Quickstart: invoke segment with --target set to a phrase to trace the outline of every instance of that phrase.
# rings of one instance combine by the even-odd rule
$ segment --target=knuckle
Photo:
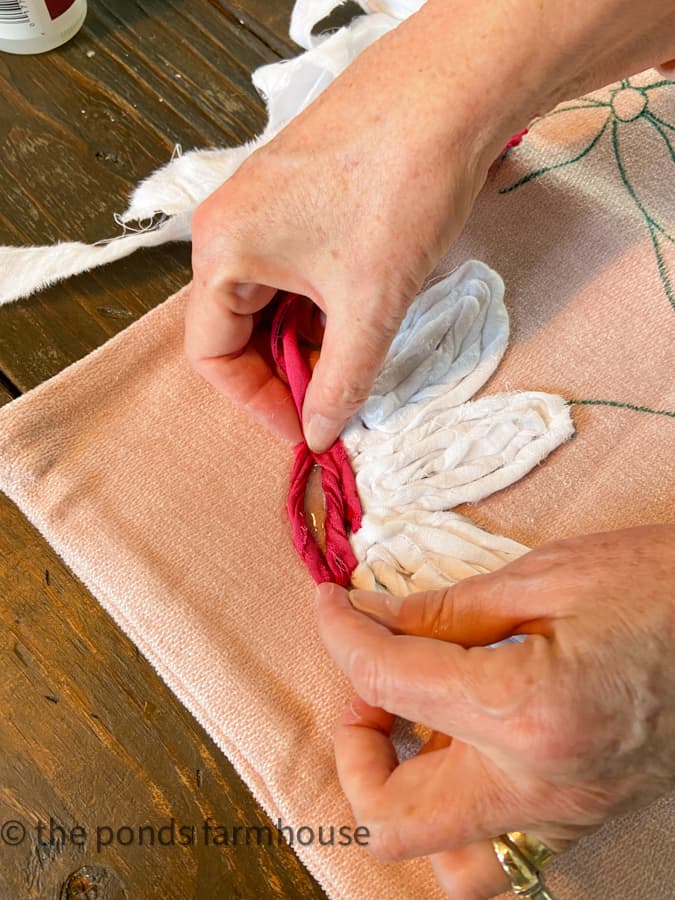
[[[386,351],[399,329],[407,307],[403,302],[392,302],[388,300],[376,300],[371,303],[365,302],[356,307],[355,321],[374,353],[380,354]]]
[[[354,313],[355,323],[375,350],[383,345],[388,345],[398,330],[405,311],[403,304],[397,304],[381,299],[375,299],[370,302],[364,301],[356,305]]]
[[[445,589],[436,596],[435,604],[431,604],[431,608],[428,614],[431,626],[439,634],[450,634],[455,641],[458,637],[461,630],[458,626],[458,603],[462,601],[455,589],[457,585]]]
[[[379,823],[375,825],[369,823],[369,838],[368,849],[377,860],[384,863],[402,861],[407,857],[406,847],[400,835],[390,823]]]
[[[385,337],[389,344],[399,330],[406,308],[403,304],[394,307],[386,306],[382,309],[377,324],[380,334]]]
[[[350,662],[350,673],[352,684],[357,693],[369,704],[376,707],[380,705],[381,695],[381,672],[379,663],[368,648],[360,647],[353,651]]]
[[[421,595],[417,614],[420,620],[420,625],[424,634],[433,637],[441,637],[446,634],[451,634],[454,615],[454,609],[451,590],[447,589],[440,591],[426,592]],[[412,613],[411,607],[404,601],[401,610],[404,616],[409,609]]]
[[[370,384],[355,382],[348,380],[344,380],[339,377],[341,373],[336,373],[322,384],[321,394],[322,406],[328,409],[332,408],[344,410],[351,414],[360,408],[367,399],[370,391]]]

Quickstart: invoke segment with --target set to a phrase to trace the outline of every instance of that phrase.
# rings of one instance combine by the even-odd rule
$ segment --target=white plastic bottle
[[[85,19],[87,8],[87,0],[0,0],[0,51],[21,54],[34,54],[48,51],[68,41],[81,27]]]

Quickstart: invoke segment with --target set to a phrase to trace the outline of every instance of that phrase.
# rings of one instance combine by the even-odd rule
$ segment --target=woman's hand
[[[505,831],[530,831],[555,850],[598,828],[608,817],[645,805],[675,786],[675,526],[652,526],[582,537],[542,546],[493,574],[472,577],[447,590],[414,595],[402,599],[325,584],[319,588],[319,625],[322,638],[335,662],[349,676],[357,695],[337,730],[335,742],[339,778],[359,824],[369,827],[371,851],[386,861],[429,854],[439,882],[457,900],[483,900],[509,888],[488,839]],[[395,714],[435,729],[431,749],[399,765],[389,736]],[[491,649],[485,646],[514,634],[526,635],[525,640]]]
[[[297,441],[301,434],[288,393],[251,341],[255,315],[279,289],[307,295],[327,315],[323,349],[305,399],[303,420],[306,437],[314,450],[327,449],[368,395],[402,317],[427,274],[461,230],[492,161],[513,131],[520,129],[533,111],[514,98],[506,111],[484,117],[481,110],[493,109],[502,93],[500,79],[519,63],[520,50],[507,65],[504,48],[478,47],[455,32],[464,19],[467,34],[477,34],[493,13],[478,15],[472,3],[454,14],[450,28],[447,4],[432,4],[369,47],[327,90],[272,141],[255,152],[230,179],[198,208],[193,221],[193,284],[186,322],[186,352],[194,367],[218,388],[279,432]],[[484,66],[487,83],[457,76],[468,66]],[[499,81],[486,73],[499,70]]]
[[[304,433],[314,451],[326,450],[367,396],[401,319],[426,275],[461,231],[491,163],[512,134],[520,130],[534,114],[563,100],[668,58],[675,49],[675,13],[671,0],[647,0],[639,7],[624,0],[569,0],[558,4],[527,0],[475,4],[473,0],[428,0],[419,11],[363,52],[324,93],[267,145],[255,152],[223,186],[199,207],[193,220],[194,276],[186,323],[186,353],[193,366],[218,388],[278,432],[296,441],[301,433],[287,389],[273,373],[253,339],[254,317],[279,289],[304,294],[326,313],[327,323],[321,357],[308,389],[303,410]]]

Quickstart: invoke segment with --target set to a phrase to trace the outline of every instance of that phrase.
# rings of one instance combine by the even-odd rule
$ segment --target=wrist
[[[427,116],[435,140],[444,144],[448,158],[474,162],[478,171],[485,173],[513,134],[520,132],[534,116],[553,107],[564,98],[570,77],[561,50],[551,51],[550,41],[542,39],[542,33],[552,29],[550,10],[542,10],[541,0],[501,0],[496,4],[459,0],[450,4],[445,0],[428,0],[417,13],[401,25],[390,37],[399,42],[401,68],[413,78],[418,77],[425,88],[425,107],[436,110],[435,115]]]
[[[558,104],[659,63],[675,55],[675,5],[665,0],[644,0],[649,9],[637,8],[628,0],[567,0],[561,3],[550,0],[501,0],[496,4],[465,1],[429,0],[399,28],[418,50],[419,71],[427,70],[427,84],[439,94],[452,140],[470,145],[485,171],[513,134],[519,132],[531,119]]]

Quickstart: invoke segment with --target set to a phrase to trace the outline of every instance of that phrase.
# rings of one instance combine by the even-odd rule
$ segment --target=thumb
[[[384,304],[366,300],[362,311],[354,304],[328,314],[320,356],[306,393],[303,408],[303,430],[308,444],[314,452],[322,452],[330,448],[351,416],[360,408],[368,397],[405,312],[405,304],[401,302],[399,311],[391,314],[391,303],[387,300],[387,312],[383,312]]]
[[[382,592],[353,589],[349,595],[352,606],[399,633],[442,640],[468,647],[495,643],[515,634],[539,634],[550,636],[553,630],[551,620],[538,591],[528,590],[523,578],[514,579],[506,567],[496,572],[470,577],[446,588],[421,592],[402,597],[398,597]]]
[[[532,635],[522,642],[491,649],[480,647],[466,649],[454,643],[432,638],[396,634],[351,607],[347,592],[333,584],[322,584],[317,590],[318,621],[320,636],[337,666],[347,675],[355,691],[366,703],[471,743],[504,745],[512,724],[524,715],[535,715],[541,704],[539,695],[549,697],[543,687],[552,684],[557,660],[551,649],[551,642],[537,635]]]

